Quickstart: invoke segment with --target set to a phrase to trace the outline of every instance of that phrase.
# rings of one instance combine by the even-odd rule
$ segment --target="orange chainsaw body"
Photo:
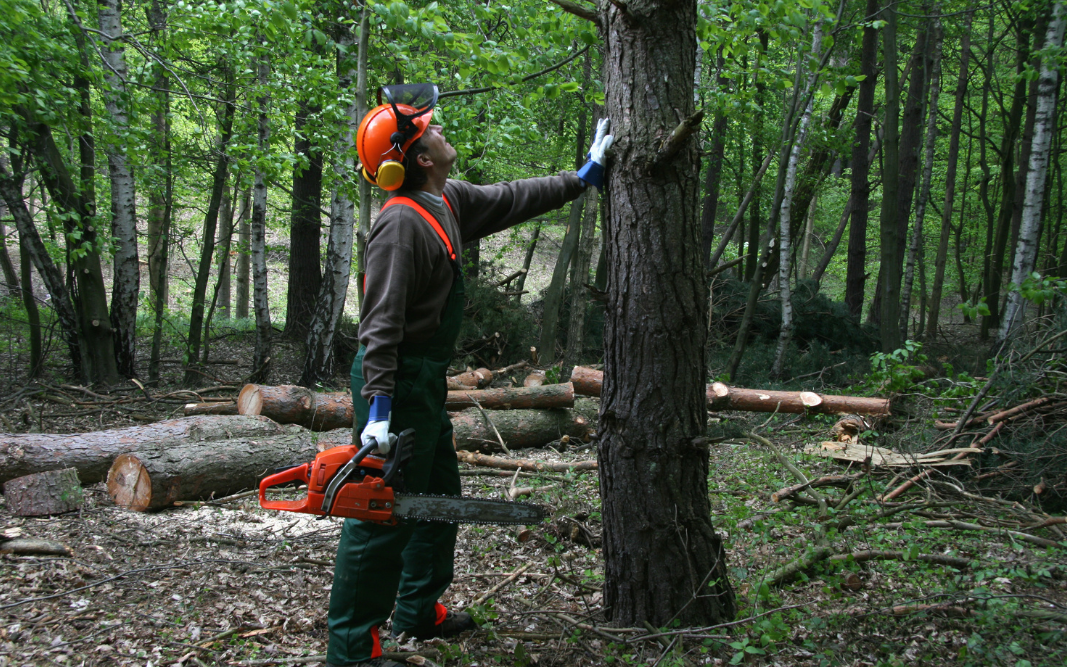
[[[327,512],[323,508],[327,487],[334,475],[357,455],[359,448],[353,444],[329,449],[319,453],[312,462],[285,470],[267,477],[260,482],[259,497],[261,508],[351,518],[388,525],[396,525],[397,519],[393,517],[394,489],[383,480],[383,466],[386,460],[378,456],[367,455],[362,460],[353,481],[346,483],[337,491],[331,510]],[[272,487],[293,482],[303,482],[307,484],[307,496],[299,500],[267,500],[266,493]]]

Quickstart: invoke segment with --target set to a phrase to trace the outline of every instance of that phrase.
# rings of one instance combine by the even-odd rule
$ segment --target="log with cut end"
[[[546,371],[538,370],[533,371],[524,379],[523,384],[524,387],[536,387],[543,386],[546,381]]]
[[[237,403],[233,401],[227,401],[225,402],[214,402],[192,403],[186,404],[183,410],[184,416],[207,415],[238,415]]]
[[[284,428],[266,417],[229,416],[191,416],[143,425],[78,434],[0,434],[0,482],[35,473],[66,468],[76,468],[82,484],[92,484],[103,480],[114,458],[120,454],[153,443],[164,442],[180,442],[188,440],[211,442],[240,437],[251,438],[282,434]]]
[[[583,439],[592,434],[591,422],[576,410],[557,409],[553,410],[518,410],[489,412],[483,413],[474,409],[450,414],[454,430],[456,449],[487,452],[499,452],[501,448],[493,429],[494,425],[509,449],[541,447],[566,435]]]
[[[497,410],[569,408],[574,406],[574,389],[572,383],[516,388],[505,388],[482,390],[467,390],[449,391],[446,403],[446,410],[460,410],[478,405],[483,408]]]
[[[278,468],[310,462],[324,448],[349,444],[351,440],[351,429],[334,430],[320,437],[299,426],[281,427],[282,434],[265,437],[239,437],[220,442],[195,442],[149,444],[118,456],[110,467],[107,479],[107,491],[117,506],[139,511],[158,509],[172,505],[176,501],[223,497],[243,490],[256,488],[261,478]]]
[[[267,385],[247,384],[241,391],[237,399],[238,413],[242,415],[264,415],[281,424],[297,424],[316,431],[326,431],[352,426],[353,414],[351,395],[344,393],[317,393],[306,388],[292,385],[271,386]]]
[[[488,386],[492,381],[494,376],[493,372],[485,368],[481,368],[476,370],[458,374],[454,376],[450,376],[446,378],[447,386],[448,390],[458,390],[470,388],[483,388]]]
[[[846,413],[880,415],[888,415],[890,411],[890,400],[882,398],[859,397],[836,395],[824,395],[808,392],[757,390],[727,386],[717,381],[706,388],[707,409],[764,412],[841,414]],[[577,395],[599,396],[602,388],[603,372],[576,366],[570,377]]]
[[[9,480],[3,484],[4,497],[9,510],[16,516],[45,516],[65,513],[79,509],[84,501],[84,493],[75,467],[37,473]]]

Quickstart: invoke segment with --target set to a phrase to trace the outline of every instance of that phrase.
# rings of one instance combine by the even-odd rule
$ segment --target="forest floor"
[[[551,508],[550,521],[525,531],[502,527],[461,526],[457,548],[455,581],[443,600],[449,607],[470,609],[482,627],[448,642],[420,643],[387,636],[384,649],[418,665],[649,665],[749,664],[758,665],[1061,665],[1067,662],[1067,540],[1059,525],[1036,527],[1047,517],[1038,506],[986,496],[965,476],[940,473],[890,503],[875,499],[898,482],[891,471],[875,470],[858,477],[851,490],[820,488],[827,510],[811,500],[772,503],[771,493],[798,482],[783,458],[812,478],[863,472],[803,452],[804,446],[828,439],[832,419],[742,414],[726,420],[731,436],[712,446],[708,483],[712,520],[725,544],[731,583],[738,597],[738,622],[717,628],[666,628],[651,638],[646,628],[612,628],[603,611],[604,574],[596,474],[524,476],[518,484],[540,488],[531,499]],[[190,502],[156,513],[137,513],[113,507],[102,484],[88,488],[86,506],[79,512],[47,518],[17,518],[0,504],[0,528],[69,545],[74,557],[0,555],[0,665],[215,665],[322,664],[327,642],[326,615],[340,521],[260,510],[254,496],[218,502]],[[27,387],[4,387],[5,430],[84,431],[170,416],[175,407],[164,401],[135,408],[86,410],[37,398],[12,401]],[[512,482],[511,477],[462,465],[465,494],[498,498]],[[525,457],[572,461],[595,458],[595,443],[521,453]],[[218,342],[218,359],[248,357],[241,335]],[[783,566],[807,558],[813,562],[780,584],[764,585]],[[229,386],[241,375],[238,367],[221,364],[211,380]],[[900,449],[921,440],[902,430],[878,443]],[[754,430],[772,441],[770,446],[735,436]],[[56,396],[77,395],[76,389],[52,384]],[[982,525],[985,531],[958,530],[959,522]],[[955,528],[930,527],[928,521],[957,522]],[[175,390],[176,404],[191,400]]]

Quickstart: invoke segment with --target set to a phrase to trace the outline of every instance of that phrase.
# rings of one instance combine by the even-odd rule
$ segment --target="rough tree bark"
[[[321,287],[322,277],[320,262],[321,203],[322,185],[322,150],[313,144],[305,128],[309,116],[314,116],[322,110],[316,106],[309,106],[308,100],[301,100],[296,114],[294,152],[307,162],[307,166],[293,168],[293,206],[291,216],[289,265],[286,309],[285,334],[301,341],[305,340],[315,308],[315,299]]]
[[[251,207],[251,189],[245,189],[242,199],[241,212],[238,223],[238,248],[236,260],[235,281],[235,294],[234,317],[238,319],[245,319],[249,317],[250,273],[249,257],[250,235],[250,221],[248,213]]]
[[[257,157],[254,175],[250,229],[250,254],[253,282],[253,300],[256,336],[250,378],[254,382],[266,382],[270,376],[271,364],[272,329],[269,305],[268,282],[266,259],[266,218],[267,190],[262,162],[269,156],[270,122],[269,118],[270,98],[269,85],[271,65],[268,54],[264,52],[256,57],[256,68],[259,91],[257,121]],[[265,40],[261,48],[267,48]]]
[[[150,140],[152,159],[157,172],[162,172],[162,183],[158,180],[149,188],[147,226],[147,246],[150,295],[154,318],[154,325],[148,372],[149,382],[158,383],[162,343],[163,316],[168,304],[168,287],[169,243],[172,209],[173,181],[172,158],[170,147],[170,77],[166,69],[158,62],[154,67],[156,78],[155,106],[151,120],[152,134]],[[165,31],[167,16],[165,4],[159,0],[154,0],[147,12],[155,49],[160,46],[160,41],[167,35]]]
[[[897,258],[898,230],[899,162],[898,158],[899,138],[899,92],[897,62],[897,21],[895,5],[888,5],[881,16],[887,22],[883,29],[883,69],[885,73],[885,104],[883,176],[883,195],[880,216],[880,239],[881,245],[880,272],[883,277],[878,288],[882,292],[881,339],[883,352],[890,352],[900,347],[899,330],[896,325],[899,302],[899,292],[900,278]]]
[[[585,207],[577,252],[572,266],[570,313],[567,340],[567,348],[564,355],[564,368],[572,367],[579,362],[584,348],[584,338],[585,318],[588,299],[588,291],[586,287],[589,277],[595,232],[597,212],[599,202],[596,188],[590,185],[587,189]]]
[[[956,175],[959,154],[964,104],[966,100],[970,57],[970,34],[974,13],[970,12],[965,16],[960,44],[961,59],[957,84],[945,176],[945,197],[941,212],[942,218],[937,254],[935,260],[935,272],[932,285],[929,312],[926,324],[925,339],[932,340],[936,337],[942,297],[953,209],[955,197]]]
[[[604,76],[606,104],[618,142],[606,189],[608,200],[604,226],[608,259],[607,319],[605,327],[605,376],[598,446],[604,527],[605,603],[614,622],[630,625],[647,621],[659,626],[677,618],[683,625],[703,625],[730,619],[735,613],[734,595],[728,580],[724,548],[711,523],[707,491],[709,464],[705,437],[704,380],[707,308],[699,217],[698,157],[690,119],[695,116],[692,86],[695,63],[696,0],[641,1],[600,5],[599,26],[605,46]]]
[[[581,217],[588,190],[572,203],[565,233],[548,288],[546,289],[543,301],[541,330],[538,348],[541,364],[551,364],[556,358],[556,344],[558,333],[559,312],[562,304],[568,271],[579,240],[581,225]]]
[[[710,260],[710,255],[719,200],[719,191],[725,151],[727,116],[723,109],[718,109],[713,120],[705,173],[705,194],[703,202],[701,222],[702,234],[702,255],[705,259],[705,271],[714,267]],[[725,75],[725,62],[720,50],[716,60],[716,73],[717,85],[720,90],[725,90],[730,83]]]
[[[119,372],[126,377],[136,376],[136,317],[140,286],[140,276],[138,252],[135,184],[133,173],[127,159],[126,146],[129,123],[128,116],[129,94],[126,87],[127,69],[124,51],[120,0],[99,0],[99,24],[102,35],[100,51],[104,61],[103,76],[107,85],[102,94],[112,127],[106,151],[111,184],[112,236],[115,240],[114,269],[110,317],[114,333],[114,346]]]
[[[366,107],[366,75],[369,9],[366,3],[362,9],[358,38],[359,44],[355,62],[351,57],[351,47],[357,42],[357,36],[348,23],[338,22],[338,43],[346,47],[346,52],[338,52],[337,71],[339,90],[348,92],[348,105],[345,118],[346,126],[337,139],[336,154],[343,157],[333,164],[337,184],[331,197],[330,229],[324,273],[307,336],[307,352],[298,384],[307,388],[328,381],[333,372],[334,357],[333,340],[343,310],[348,288],[353,252],[354,205],[344,185],[353,178],[366,181],[359,176],[353,159],[355,134]],[[362,225],[364,208],[369,229],[369,188],[360,185],[360,209]],[[362,258],[358,258],[357,275],[362,271]]]
[[[865,297],[867,229],[870,191],[869,176],[870,162],[867,158],[873,118],[877,70],[878,30],[869,25],[864,27],[861,50],[861,74],[865,77],[859,86],[855,129],[856,135],[852,146],[851,165],[851,215],[847,256],[845,295],[845,305],[855,318],[860,318]],[[873,21],[880,8],[880,0],[866,0],[866,21]]]
[[[1035,267],[1051,141],[1056,129],[1056,91],[1059,73],[1055,58],[1045,57],[1042,63],[1038,83],[1033,141],[1030,153],[1019,239],[1012,274],[1012,283],[1019,286]],[[1006,340],[1023,319],[1024,305],[1020,291],[1014,290],[1009,292],[1003,320],[998,337],[1001,341]],[[1060,1],[1055,3],[1045,38],[1045,48],[1060,48],[1063,44],[1067,3]]]

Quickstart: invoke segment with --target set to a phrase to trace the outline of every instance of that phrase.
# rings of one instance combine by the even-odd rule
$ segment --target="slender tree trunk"
[[[807,278],[810,269],[809,262],[812,239],[814,235],[814,222],[817,206],[818,198],[817,193],[812,198],[808,207],[803,228],[802,248],[797,269],[798,280],[803,280]]]
[[[168,266],[173,195],[173,181],[172,156],[170,148],[170,78],[166,69],[158,63],[155,67],[156,79],[156,106],[152,115],[153,140],[153,157],[158,171],[162,171],[162,180],[157,179],[149,194],[148,235],[148,261],[151,301],[153,308],[154,324],[148,375],[150,382],[158,384],[160,377],[163,319],[168,303]],[[165,44],[167,15],[166,0],[153,0],[147,14],[156,49]]]
[[[235,317],[240,320],[249,318],[250,284],[250,270],[249,259],[250,237],[250,222],[248,213],[251,207],[251,189],[246,189],[242,197],[241,210],[238,221],[238,236],[239,246],[236,259],[236,276]]]
[[[980,334],[982,340],[988,340],[990,331],[1000,323],[1000,305],[1002,276],[1010,233],[1015,197],[1015,168],[1016,148],[1021,126],[1028,83],[1022,75],[1029,59],[1029,32],[1027,22],[1024,18],[1018,26],[1018,53],[1016,61],[1016,81],[1010,111],[1005,119],[1004,132],[1000,153],[1001,163],[1000,177],[1001,195],[1000,207],[989,262],[990,266],[984,296],[990,314],[982,319]]]
[[[899,90],[897,66],[897,19],[895,5],[887,5],[881,16],[886,22],[883,31],[883,52],[885,79],[885,96],[884,149],[882,183],[883,196],[880,217],[880,234],[881,250],[880,272],[883,277],[879,288],[882,294],[881,331],[882,351],[888,353],[900,347],[899,330],[896,324],[898,319],[900,276],[898,256],[898,224],[900,188],[898,150],[900,142],[898,123],[899,119]]]
[[[309,106],[307,100],[301,100],[296,114],[294,152],[308,164],[293,169],[293,204],[291,218],[290,245],[285,334],[301,341],[305,340],[315,307],[315,299],[321,286],[322,276],[320,265],[321,204],[322,184],[322,154],[320,149],[313,144],[305,127],[309,116],[314,116],[322,111],[318,106]]]
[[[528,275],[540,233],[542,224],[539,219],[531,235],[531,238],[524,258],[523,267],[523,273],[516,279],[515,284],[514,291],[520,293],[523,291],[526,279]],[[521,293],[516,296],[516,303],[521,302]],[[604,256],[602,251],[601,256]]]
[[[586,191],[586,199],[578,250],[573,263],[571,287],[570,315],[567,342],[567,350],[564,356],[564,369],[569,369],[580,363],[584,345],[584,331],[588,292],[586,286],[588,282],[595,234],[597,211],[599,202],[596,189],[590,186]]]
[[[217,145],[218,155],[212,181],[212,189],[203,227],[201,254],[194,285],[186,356],[189,367],[185,374],[184,383],[188,386],[200,385],[204,377],[194,369],[200,358],[200,350],[207,289],[211,271],[219,213],[224,193],[227,187],[236,91],[231,67],[227,67],[220,135]]]
[[[724,110],[718,109],[715,115],[712,127],[705,174],[703,209],[701,221],[702,233],[702,253],[705,258],[705,270],[713,268],[709,262],[719,200],[720,183],[724,159],[727,124],[727,117]],[[724,58],[721,53],[717,56],[716,71],[718,89],[725,90],[728,85],[728,80],[725,76]]]
[[[942,220],[930,299],[929,314],[926,322],[925,339],[932,340],[936,337],[944,283],[955,194],[956,176],[960,145],[960,138],[962,127],[962,116],[967,95],[967,87],[969,76],[970,48],[970,34],[974,13],[969,11],[965,16],[960,45],[961,53],[960,68],[957,84],[945,178],[945,195],[942,211]]]
[[[2,266],[4,278],[4,287],[8,295],[21,294],[22,290],[20,284],[19,276],[15,269],[8,250],[7,243],[7,232],[6,227],[2,221],[5,212],[6,204],[3,200],[0,200],[0,266]]]
[[[353,246],[354,205],[344,187],[337,186],[331,198],[331,221],[324,275],[307,338],[307,352],[298,385],[309,387],[328,382],[333,373],[334,356],[333,339],[344,308],[352,262]],[[369,7],[365,3],[362,8],[358,38],[359,44],[355,60],[349,54],[358,37],[347,23],[338,22],[339,44],[347,48],[338,54],[336,66],[340,89],[348,100],[344,126],[337,141],[335,153],[340,157],[333,165],[336,180],[340,185],[354,178],[360,180],[360,231],[357,261],[358,291],[362,294],[363,248],[369,227],[370,205],[370,186],[358,173],[353,158],[356,129],[365,112],[366,74],[369,32]]]
[[[267,190],[264,173],[260,163],[270,152],[270,128],[269,113],[271,98],[269,86],[271,67],[269,57],[265,52],[256,57],[257,80],[259,91],[257,121],[257,163],[254,174],[250,228],[250,254],[253,283],[253,300],[256,334],[250,383],[268,383],[271,367],[272,329],[269,306],[268,279],[266,259],[266,218]],[[266,41],[261,45],[266,51]]]
[[[658,626],[677,620],[684,626],[718,623],[733,617],[736,611],[722,544],[711,523],[707,491],[708,462],[705,435],[705,381],[706,295],[698,208],[700,192],[696,143],[691,136],[661,153],[661,139],[695,114],[692,87],[696,38],[696,1],[632,3],[626,11],[606,2],[600,6],[601,35],[605,44],[605,105],[620,143],[609,172],[607,213],[604,225],[609,269],[604,376],[598,442],[604,530],[605,604],[613,622],[629,626],[647,621]]]
[[[1057,63],[1051,58],[1045,58],[1042,63],[1038,82],[1034,129],[1025,193],[1019,238],[1012,275],[1012,284],[1019,285],[1034,270],[1045,190],[1051,142],[1056,129],[1056,91],[1059,73]],[[1007,305],[998,338],[1003,342],[1023,320],[1025,304],[1019,291],[1014,290],[1008,293]],[[1059,0],[1053,6],[1052,15],[1045,37],[1045,48],[1059,49],[1063,42],[1067,3]]]
[[[217,294],[214,300],[219,317],[225,319],[230,319],[231,315],[230,303],[232,298],[231,289],[232,279],[231,260],[234,230],[236,226],[236,199],[239,195],[239,189],[235,186],[231,192],[230,188],[226,189],[222,205],[222,217],[218,245],[228,250],[219,257],[219,268]],[[236,174],[234,180],[237,180]]]
[[[541,364],[552,363],[556,358],[556,344],[558,333],[559,312],[563,301],[568,269],[578,245],[581,227],[582,214],[588,190],[572,203],[565,233],[549,285],[543,300],[542,325],[538,348]]]
[[[853,203],[851,196],[846,203],[838,226],[829,244],[826,245],[822,258],[810,278],[819,284],[830,262],[833,258],[841,241],[846,227],[852,213]]]
[[[915,276],[915,268],[923,249],[923,228],[927,204],[930,195],[937,130],[938,104],[939,100],[942,48],[940,21],[935,19],[929,38],[934,40],[932,68],[929,77],[929,89],[925,144],[924,148],[922,177],[916,206],[915,221],[905,269],[904,284],[901,295],[900,334],[902,339],[908,339],[908,326],[911,308],[911,299]],[[920,316],[923,311],[920,307]],[[919,333],[923,330],[920,326]]]
[[[860,83],[855,124],[855,139],[852,146],[851,165],[851,216],[847,257],[845,297],[846,308],[858,319],[861,315],[865,298],[867,229],[870,191],[869,178],[870,163],[867,158],[873,117],[877,67],[878,31],[873,27],[864,27],[861,51],[861,74],[866,78]],[[868,22],[879,10],[879,0],[867,0],[866,11]]]
[[[40,315],[33,289],[32,274],[32,259],[28,242],[23,244],[20,237],[20,252],[21,292],[30,332],[30,362],[27,377],[32,379],[38,377],[42,372],[43,354],[42,330]]]
[[[219,232],[217,280],[213,292],[204,326],[203,349],[201,360],[201,364],[207,364],[209,359],[211,326],[221,297],[224,278],[228,277],[227,270],[232,242],[234,223],[233,207],[228,188],[224,191],[222,222],[221,228]]]
[[[128,107],[130,97],[126,88],[127,68],[122,41],[121,0],[99,0],[99,20],[102,37],[101,51],[105,64],[103,75],[107,85],[103,95],[106,109],[111,121],[113,138],[106,150],[110,174],[112,219],[111,234],[115,240],[114,269],[110,317],[114,332],[116,357],[119,371],[123,376],[132,377],[136,375],[136,317],[140,287],[140,276],[138,252],[135,181],[127,159],[126,136],[129,132]]]

